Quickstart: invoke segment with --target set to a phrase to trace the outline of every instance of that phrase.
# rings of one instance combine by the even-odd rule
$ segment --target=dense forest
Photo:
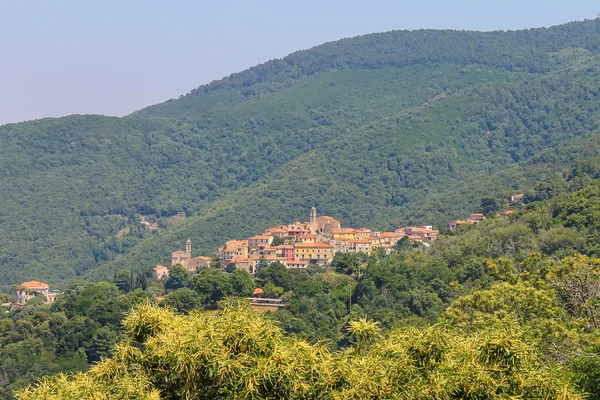
[[[470,384],[473,399],[491,390],[529,398],[555,398],[558,389],[569,399],[586,392],[589,399],[600,399],[598,329],[600,322],[600,236],[600,180],[593,180],[588,172],[600,171],[600,159],[581,163],[575,177],[537,183],[526,195],[527,204],[506,217],[495,213],[505,205],[488,198],[481,199],[481,204],[493,208],[479,225],[461,226],[458,232],[444,234],[428,247],[400,241],[392,254],[337,254],[329,267],[312,267],[305,271],[287,269],[280,263],[264,264],[254,277],[245,272],[206,268],[193,275],[175,265],[166,281],[124,270],[114,275],[110,283],[73,282],[51,307],[34,298],[24,309],[11,311],[0,319],[0,354],[1,398],[12,399],[12,392],[49,373],[83,371],[104,358],[85,380],[94,387],[80,387],[82,376],[69,383],[63,379],[44,382],[37,391],[23,393],[20,398],[42,398],[52,393],[59,398],[69,391],[89,399],[109,383],[99,372],[104,368],[119,368],[122,379],[137,379],[145,385],[134,390],[156,387],[165,398],[179,398],[183,392],[217,378],[211,374],[186,377],[190,383],[159,375],[165,362],[184,362],[176,360],[148,361],[171,353],[159,346],[162,355],[148,352],[146,362],[121,352],[133,340],[148,343],[159,321],[179,328],[167,335],[192,335],[205,328],[187,331],[187,326],[214,326],[206,332],[238,326],[235,341],[250,343],[263,335],[267,320],[273,341],[260,351],[250,345],[242,349],[218,348],[218,341],[204,350],[208,359],[222,353],[231,362],[241,362],[237,357],[256,357],[259,364],[286,346],[317,346],[311,350],[328,357],[311,361],[327,363],[331,369],[324,383],[323,390],[340,392],[339,397],[374,398],[366,388],[381,385],[377,379],[392,379],[387,371],[370,382],[361,380],[342,363],[364,363],[365,367],[389,360],[389,369],[428,358],[437,378],[423,377],[409,367],[401,373],[409,380],[389,384],[390,394],[401,388],[415,390],[415,398],[426,398],[436,391],[461,391]],[[450,376],[448,370],[466,358],[479,360],[470,367],[487,369],[490,363],[521,363],[503,370],[506,376],[479,376],[480,382],[469,381],[473,370],[463,369],[450,386],[442,387]],[[286,308],[267,312],[261,317],[252,316],[240,298],[249,296],[259,286],[266,295],[285,299]],[[415,347],[429,353],[433,344],[446,346],[443,355],[419,353],[420,359],[389,359],[381,353],[386,346]],[[304,398],[307,389],[294,386],[300,372],[289,364],[275,374],[291,381],[280,389],[290,398]],[[251,387],[232,389],[233,381],[213,389],[239,394],[244,390],[249,398],[274,389],[263,382]],[[502,346],[492,360],[476,358],[492,344]],[[126,381],[114,386],[114,398],[128,398],[119,391],[132,389]],[[194,317],[188,322],[169,322],[173,312]],[[334,376],[341,371],[356,380],[341,385]],[[528,375],[527,389],[515,383],[521,373]],[[166,315],[155,309],[157,294],[163,295],[159,308],[171,310]],[[149,376],[129,376],[127,371],[144,369]],[[508,357],[513,350],[525,358],[517,360]],[[191,350],[185,347],[172,350],[174,355]],[[139,316],[128,311],[142,306]],[[540,396],[526,395],[528,390],[540,392]],[[161,336],[151,340],[173,341]],[[116,344],[116,355],[108,361]],[[132,324],[143,324],[133,330]]]
[[[15,300],[15,284],[31,279],[45,281],[62,292],[51,306],[36,296],[24,306],[0,308],[0,399],[254,399],[258,398],[371,399],[488,399],[493,398],[600,399],[600,60],[600,22],[599,18],[552,27],[509,32],[393,31],[340,40],[273,60],[196,89],[178,99],[151,106],[123,118],[83,115],[0,126],[0,305]],[[196,251],[208,256],[226,240],[247,237],[275,224],[303,220],[312,206],[350,226],[387,230],[407,225],[434,225],[444,232],[430,247],[401,241],[391,253],[337,254],[330,265],[293,271],[278,263],[261,263],[255,276],[226,268],[204,268],[194,275],[174,265],[167,279],[156,280],[151,269],[158,263],[170,264],[169,255],[190,238]],[[257,313],[243,300],[258,289],[285,302],[285,308]],[[445,223],[473,212],[485,213],[486,220],[448,232]],[[512,193],[525,193],[524,205],[510,203]]]
[[[550,399],[600,398],[598,330],[600,323],[600,239],[597,234],[600,217],[600,180],[594,180],[584,171],[576,178],[539,183],[526,196],[528,203],[506,217],[490,211],[484,221],[441,236],[429,247],[400,241],[392,254],[337,254],[329,267],[311,267],[308,271],[289,270],[279,263],[261,266],[255,278],[245,272],[206,268],[193,275],[176,265],[164,282],[124,271],[115,275],[112,281],[95,284],[74,283],[51,307],[33,299],[23,310],[10,311],[1,321],[0,370],[3,381],[3,398],[39,377],[50,373],[83,371],[96,363],[89,372],[69,378],[62,376],[47,379],[16,396],[20,399],[57,398],[93,398],[106,392],[110,398],[257,398],[274,394],[287,398],[392,398],[399,393],[411,393],[413,398],[497,398],[508,397]],[[285,298],[286,308],[258,315],[238,298],[250,295],[259,286],[267,295]],[[587,171],[600,171],[600,163],[586,162]],[[157,293],[167,293],[159,304],[154,306]],[[480,202],[488,207],[491,201],[486,198]]]
[[[341,40],[274,60],[196,89],[184,97],[145,109],[127,117],[75,116],[0,126],[0,187],[4,195],[0,208],[0,284],[4,289],[28,279],[43,280],[62,290],[72,278],[110,279],[115,271],[135,267],[139,273],[149,265],[165,261],[184,239],[191,238],[200,252],[208,255],[225,240],[257,232],[273,224],[301,218],[312,205],[350,225],[385,229],[412,223],[443,225],[474,210],[482,197],[499,196],[501,191],[528,190],[537,182],[576,167],[567,147],[586,157],[594,157],[599,125],[598,77],[599,20],[590,20],[553,27],[510,32],[396,31]],[[143,222],[155,224],[151,230]]]

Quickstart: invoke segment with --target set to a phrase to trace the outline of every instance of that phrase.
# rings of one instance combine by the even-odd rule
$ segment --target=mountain
[[[209,254],[224,240],[258,232],[275,223],[300,219],[312,205],[348,224],[384,229],[407,223],[439,225],[477,209],[482,196],[502,197],[512,190],[527,190],[556,173],[569,175],[583,158],[597,156],[600,115],[599,82],[600,20],[589,20],[552,27],[509,32],[421,31],[395,31],[336,41],[274,60],[193,90],[179,99],[149,107],[123,118],[76,116],[0,126],[0,269],[0,286],[35,278],[55,284],[79,276],[103,278],[122,268],[144,269],[163,261],[189,237],[200,253]],[[158,230],[146,230],[140,217],[158,225]]]

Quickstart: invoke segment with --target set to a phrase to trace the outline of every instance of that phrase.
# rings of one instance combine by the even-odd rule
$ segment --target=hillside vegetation
[[[169,278],[161,282],[145,275],[116,274],[109,282],[92,283],[73,282],[51,307],[34,298],[23,309],[2,313],[0,325],[0,399],[13,399],[13,393],[47,374],[85,370],[93,363],[104,360],[83,375],[49,378],[20,394],[17,398],[93,398],[104,392],[110,400],[145,395],[157,398],[252,398],[274,393],[286,398],[392,398],[401,393],[412,393],[414,398],[500,398],[509,396],[540,399],[577,398],[585,391],[590,399],[599,399],[598,376],[600,353],[598,330],[600,323],[600,239],[597,234],[600,217],[600,181],[590,177],[600,170],[600,157],[580,163],[569,182],[559,178],[538,183],[525,195],[529,204],[506,217],[491,214],[477,226],[462,226],[458,232],[440,236],[430,247],[400,243],[392,254],[376,251],[372,254],[337,254],[329,268],[311,267],[307,271],[287,269],[279,262],[260,268],[255,278],[244,271],[227,272],[208,267],[191,276],[184,268],[172,267]],[[286,308],[257,317],[235,298],[249,296],[257,286],[286,300]],[[121,324],[130,308],[156,300],[156,293],[167,293],[160,304],[167,312],[144,304]],[[290,357],[300,351],[306,358]]]
[[[145,109],[124,118],[79,116],[0,126],[0,187],[4,197],[0,207],[0,285],[8,286],[31,278],[57,284],[76,276],[107,277],[124,268],[142,270],[166,259],[189,236],[201,252],[209,255],[222,240],[259,232],[271,224],[302,218],[311,205],[350,224],[383,229],[406,223],[442,224],[474,210],[483,196],[497,196],[498,192],[529,188],[553,172],[569,174],[576,164],[562,149],[569,147],[587,157],[595,157],[595,133],[600,124],[598,89],[599,23],[596,19],[549,28],[510,32],[398,31],[341,40],[272,61],[199,88],[179,99]],[[160,230],[148,232],[139,221],[141,215],[158,224]],[[172,217],[180,213],[188,217],[175,224]]]

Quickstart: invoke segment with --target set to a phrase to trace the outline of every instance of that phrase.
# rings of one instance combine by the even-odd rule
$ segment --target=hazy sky
[[[309,0],[297,1],[275,0],[164,0],[160,1],[146,0],[0,0],[0,124],[44,117],[91,113],[120,116],[185,93],[200,85],[288,53],[340,38],[395,29],[444,28],[479,30],[515,29],[553,25],[570,21],[595,18],[600,9],[599,2],[588,0],[479,0],[368,0]]]

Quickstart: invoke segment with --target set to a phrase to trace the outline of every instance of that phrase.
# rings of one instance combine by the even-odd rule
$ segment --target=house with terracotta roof
[[[295,259],[294,254],[294,246],[292,245],[282,245],[278,246],[275,246],[272,248],[276,250],[276,255],[284,258],[289,261],[293,260]]]
[[[169,268],[163,265],[159,265],[156,265],[153,269],[155,277],[160,280],[161,279],[165,277],[168,277],[169,273]]]
[[[333,239],[329,242],[334,248],[334,254],[337,253],[346,253],[349,251],[348,240],[344,239]]]
[[[267,246],[271,244],[273,240],[273,236],[269,235],[259,235],[248,238],[248,248],[250,249],[254,249],[258,248],[259,245],[267,245]]]
[[[233,259],[233,264],[235,264],[236,269],[241,270],[243,270],[251,274],[255,273],[254,266],[248,258],[239,258],[234,260]]]
[[[277,252],[277,250],[266,243],[261,243],[256,247],[249,250],[249,256],[256,256],[260,257],[267,256],[275,256]]]
[[[249,258],[248,245],[248,240],[230,240],[223,246],[218,249],[217,254],[222,265],[227,265],[228,260],[236,258]]]
[[[303,234],[296,237],[297,241],[305,243],[313,243],[317,242],[318,238],[318,236],[317,235]]]
[[[358,228],[360,229],[356,229],[356,239],[367,239],[374,235],[373,231],[369,229],[365,228]]]
[[[309,234],[309,233],[308,229],[304,228],[290,228],[288,231],[288,236],[292,237],[296,237],[296,238],[303,235]]]
[[[480,221],[484,219],[486,219],[485,218],[484,214],[480,213],[475,213],[470,215],[470,219],[474,221]]]
[[[334,229],[333,232],[333,239],[352,240],[357,239],[357,233],[355,229],[351,228],[341,228],[339,229]]]
[[[370,239],[356,239],[352,240],[348,241],[349,248],[349,252],[358,253],[358,252],[362,252],[368,255],[372,254],[372,243]]]
[[[408,227],[404,228],[404,232],[410,237],[414,237],[419,236],[419,241],[430,240],[435,240],[439,234],[439,230],[433,230],[431,226],[422,226],[420,227]]]
[[[280,257],[276,256],[272,255],[274,256],[266,256],[260,259],[263,259],[268,262],[266,263],[272,264],[270,263],[278,262],[284,265],[285,266],[287,266],[287,261],[284,257]],[[257,261],[260,262],[260,260]]]
[[[296,261],[305,260],[315,264],[324,265],[329,263],[332,261],[334,254],[334,249],[332,245],[321,242],[317,242],[315,243],[295,243],[294,245]]]
[[[524,199],[524,194],[515,194],[511,196],[511,202],[516,203],[522,203]]]
[[[271,228],[264,234],[270,236],[283,238],[289,236],[288,230],[287,229],[279,228]]]
[[[455,231],[459,225],[469,225],[476,224],[480,222],[480,220],[477,220],[469,218],[470,219],[458,220],[452,221],[448,223],[448,227],[450,231]]]
[[[35,296],[34,292],[42,294],[46,297],[45,304],[52,304],[57,296],[57,292],[49,292],[49,285],[45,283],[37,281],[27,281],[17,286],[17,303],[26,303],[30,299]]]
[[[386,245],[395,246],[400,239],[405,236],[407,236],[403,229],[401,232],[400,230],[396,230],[395,232],[383,232],[379,235],[380,239],[380,244],[382,245]]]

